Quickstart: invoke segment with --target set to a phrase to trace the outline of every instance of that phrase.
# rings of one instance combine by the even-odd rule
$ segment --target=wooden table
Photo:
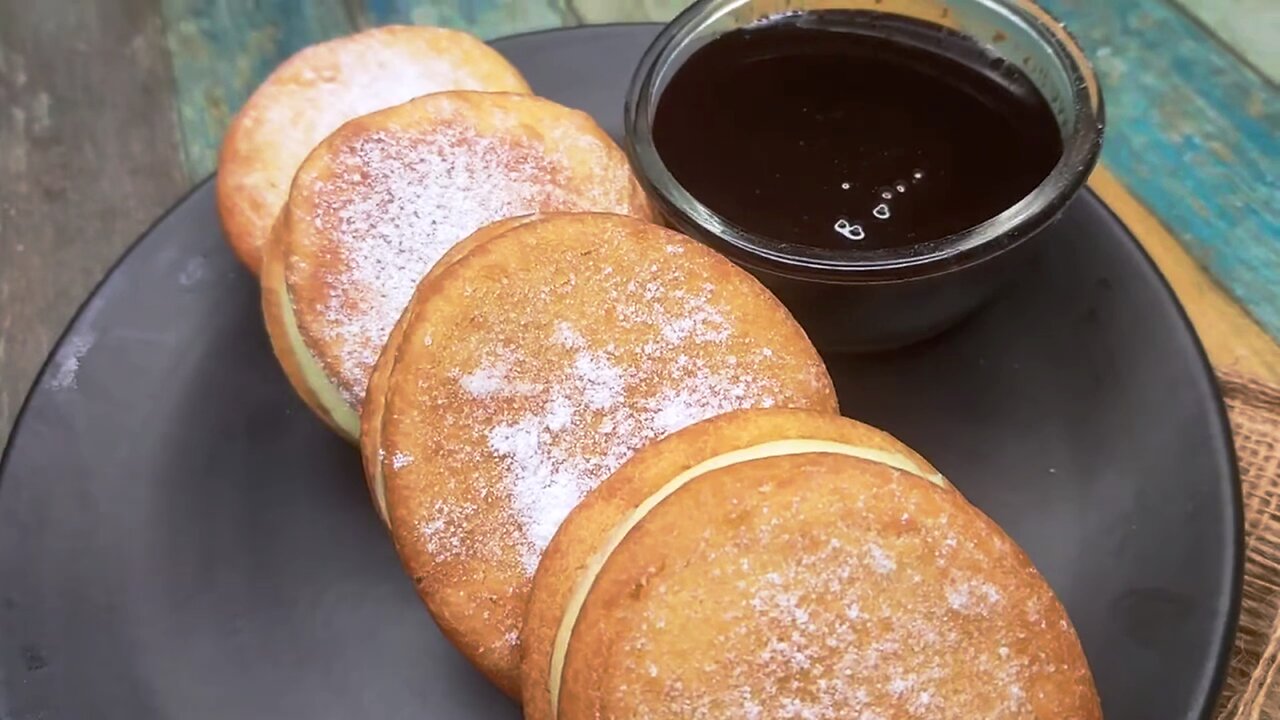
[[[216,147],[227,120],[261,78],[280,60],[303,45],[357,28],[394,21],[459,26],[486,37],[570,24],[669,18],[684,2],[676,0],[98,0],[92,2],[0,0],[0,439],[5,437],[32,379],[71,314],[114,260],[162,212],[213,169]],[[1280,2],[1273,0],[1101,0],[1043,0],[1091,52],[1103,80],[1110,116],[1104,163],[1092,184],[1138,235],[1176,288],[1216,364],[1280,383],[1280,267],[1280,95],[1275,84],[1280,75]]]

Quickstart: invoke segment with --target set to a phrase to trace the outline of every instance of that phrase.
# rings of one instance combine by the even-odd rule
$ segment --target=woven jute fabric
[[[1218,720],[1280,720],[1280,389],[1238,375],[1222,374],[1219,379],[1231,421],[1241,474],[1244,506],[1245,563],[1241,615],[1228,675],[1219,705]]]

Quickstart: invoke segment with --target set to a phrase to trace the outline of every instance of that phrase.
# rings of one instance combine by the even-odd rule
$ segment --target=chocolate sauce
[[[943,237],[994,217],[1026,196],[1047,176],[1063,152],[1061,133],[1050,106],[1023,71],[998,59],[968,36],[929,23],[875,12],[831,10],[784,16],[726,33],[696,50],[676,72],[658,100],[653,129],[655,148],[678,182],[708,207],[744,230],[779,241],[825,248],[873,248],[902,247]]]

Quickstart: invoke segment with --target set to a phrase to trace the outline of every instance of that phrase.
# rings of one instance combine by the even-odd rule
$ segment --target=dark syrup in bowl
[[[776,17],[721,35],[694,51],[660,94],[653,122],[653,144],[673,177],[695,198],[729,222],[754,235],[775,241],[832,249],[877,249],[903,247],[938,239],[983,223],[1020,201],[1047,177],[1064,152],[1060,127],[1048,103],[1023,71],[1000,59],[966,35],[923,21],[867,11],[827,10]]]

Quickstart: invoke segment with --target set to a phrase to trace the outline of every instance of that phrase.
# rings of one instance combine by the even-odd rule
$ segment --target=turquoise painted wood
[[[1102,79],[1108,107],[1108,132],[1103,160],[1276,339],[1280,339],[1280,91],[1218,41],[1171,0],[1042,0],[1077,36],[1093,58]],[[302,3],[283,0],[164,0],[187,167],[193,179],[212,170],[218,142],[227,119],[271,67],[299,46],[355,28],[390,23],[434,24],[465,29],[486,38],[537,29],[588,22],[668,19],[683,3],[679,0],[348,0]]]
[[[369,25],[396,23],[424,24],[464,29],[485,39],[518,33],[577,24],[573,11],[564,0],[363,0],[362,21]]]
[[[350,32],[353,26],[349,8],[340,0],[163,0],[166,35],[172,61],[184,163],[189,178],[195,183],[215,169],[218,144],[231,117],[261,80],[277,65],[298,49],[321,40]]]
[[[1275,338],[1280,338],[1280,91],[1236,57],[1175,6],[1163,0],[1044,0],[1043,5],[1065,23],[1090,53],[1100,75],[1107,104],[1108,128],[1102,161],[1183,241],[1184,245]]]

